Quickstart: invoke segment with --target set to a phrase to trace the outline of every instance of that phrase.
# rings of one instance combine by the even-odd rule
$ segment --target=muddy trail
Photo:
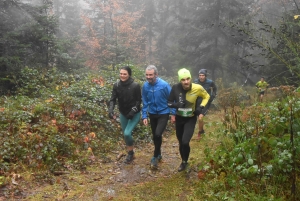
[[[124,160],[126,156],[125,147],[119,147],[120,150],[114,151],[102,157],[95,157],[91,159],[91,163],[85,170],[81,171],[66,167],[67,171],[57,172],[55,175],[36,172],[20,175],[14,180],[16,185],[7,186],[0,190],[0,201],[5,200],[104,200],[155,200],[155,193],[151,192],[147,195],[142,195],[146,192],[141,191],[138,197],[143,199],[134,198],[132,193],[137,194],[136,190],[145,185],[159,186],[163,186],[169,182],[172,186],[173,179],[179,178],[184,179],[184,182],[190,182],[198,179],[198,168],[204,156],[204,144],[210,143],[212,136],[208,137],[212,128],[208,128],[208,132],[199,141],[197,138],[197,126],[191,142],[191,152],[189,162],[189,167],[187,171],[179,172],[177,170],[181,161],[178,149],[178,143],[173,129],[164,133],[162,148],[162,161],[160,162],[157,170],[150,169],[150,161],[153,155],[153,143],[148,143],[140,144],[135,147],[135,160],[130,164],[125,164]],[[5,192],[6,188],[14,188],[15,193],[8,199],[7,195],[1,197],[1,191]],[[187,200],[179,195],[178,200]],[[215,118],[211,115],[210,119]]]

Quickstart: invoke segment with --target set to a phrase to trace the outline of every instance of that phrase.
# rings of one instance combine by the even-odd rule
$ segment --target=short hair
[[[158,75],[156,74],[158,74],[158,70],[157,70],[156,66],[152,65],[148,65],[146,68],[146,72],[148,70],[154,70],[154,74]]]
[[[132,73],[132,72],[131,68],[128,66],[124,66],[119,69],[121,70],[122,69],[127,71],[129,75],[130,77]]]

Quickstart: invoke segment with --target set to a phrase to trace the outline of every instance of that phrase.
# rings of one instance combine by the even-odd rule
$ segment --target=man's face
[[[150,70],[146,70],[146,74],[145,72],[146,76],[147,81],[151,84],[154,84],[156,81],[157,73],[156,75],[154,69]]]
[[[264,78],[261,78],[261,82],[264,82]]]
[[[199,74],[199,78],[200,82],[204,82],[206,78],[207,77],[203,74]]]
[[[181,84],[184,90],[189,90],[190,88],[191,82],[191,78],[189,77],[185,78],[182,78],[180,81]]]
[[[120,78],[121,81],[125,81],[129,79],[129,75],[127,71],[123,69],[121,69],[119,74]]]

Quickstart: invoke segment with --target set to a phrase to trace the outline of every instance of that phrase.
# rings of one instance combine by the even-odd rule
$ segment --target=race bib
[[[178,115],[185,117],[189,117],[193,116],[192,108],[178,108]]]

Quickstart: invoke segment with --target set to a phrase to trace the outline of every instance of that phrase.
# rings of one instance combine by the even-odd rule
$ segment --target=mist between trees
[[[221,78],[227,83],[235,82],[243,86],[248,84],[253,85],[262,75],[273,86],[284,84],[298,85],[297,81],[299,77],[299,49],[300,19],[299,2],[282,0],[125,0],[1,0],[0,6],[0,77],[5,89],[13,86],[19,71],[27,66],[47,69],[53,67],[68,72],[78,68],[106,69],[110,67],[114,70],[117,64],[131,62],[143,68],[150,63],[157,66],[161,75],[174,76],[179,68],[185,67],[191,70],[196,78],[199,68],[207,68],[211,79]]]

